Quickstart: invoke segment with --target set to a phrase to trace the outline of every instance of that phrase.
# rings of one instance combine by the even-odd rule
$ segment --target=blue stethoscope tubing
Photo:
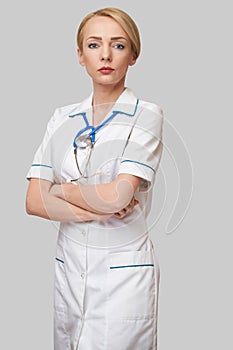
[[[119,113],[118,111],[114,111],[109,118],[108,118],[101,124],[97,127],[96,128],[93,126],[89,125],[87,119],[86,120],[86,115],[85,113],[81,113],[71,116],[73,117],[81,114],[83,117],[86,123],[86,127],[78,131],[74,138],[73,145],[74,148],[77,148],[76,140],[77,140],[79,136],[90,129],[91,129],[90,133],[86,136],[88,137],[89,136],[93,145],[94,141],[95,143],[95,136],[97,131],[101,128],[108,122],[112,119]]]
[[[124,112],[118,111],[113,111],[111,115],[102,123],[97,127],[91,126],[88,122],[85,112],[72,115],[68,116],[71,118],[75,117],[81,114],[86,124],[86,127],[78,131],[74,138],[73,145],[74,148],[77,148],[76,140],[77,140],[79,136],[83,134],[85,132],[91,129],[90,133],[86,136],[88,137],[89,136],[91,140],[92,146],[95,142],[95,138],[96,132],[106,124],[118,114],[122,114],[122,113],[129,116],[135,116],[139,102],[139,99],[137,99],[134,112],[132,113],[134,114],[129,114]]]
[[[76,165],[81,176],[83,176],[84,172],[82,175],[78,162],[77,157],[77,151],[78,147],[77,142],[80,136],[86,132],[86,131],[91,130],[86,136],[85,138],[92,142],[87,142],[84,148],[88,148],[90,147],[92,149],[95,143],[95,138],[96,132],[112,119],[119,113],[118,111],[114,111],[110,116],[109,118],[108,118],[96,128],[93,126],[89,125],[88,121],[86,117],[86,113],[81,113],[71,116],[73,117],[78,115],[82,115],[84,120],[86,124],[86,126],[80,130],[78,132],[75,136],[73,142],[73,146],[75,157],[75,159]],[[88,164],[91,154],[91,152],[89,152],[89,156],[86,165]],[[72,180],[76,182],[77,179]]]

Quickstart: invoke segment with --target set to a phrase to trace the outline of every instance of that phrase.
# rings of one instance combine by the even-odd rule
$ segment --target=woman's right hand
[[[127,215],[133,211],[135,205],[136,205],[140,202],[133,196],[132,200],[131,201],[128,205],[128,206],[124,208],[120,211],[114,214],[114,216],[120,219],[124,218]]]

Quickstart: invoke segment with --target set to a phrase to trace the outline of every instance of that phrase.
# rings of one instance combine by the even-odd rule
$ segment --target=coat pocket
[[[133,251],[114,253],[109,253],[108,258],[108,267],[107,290],[108,300],[107,307],[108,319],[149,319],[155,317],[155,294],[156,290],[155,285],[155,263],[152,250],[146,251]]]
[[[61,247],[59,243],[57,246],[56,252],[55,263],[55,269],[54,290],[54,309],[57,311],[62,312],[66,312],[65,289],[66,291],[66,276],[65,265],[65,261],[63,253],[63,249]]]

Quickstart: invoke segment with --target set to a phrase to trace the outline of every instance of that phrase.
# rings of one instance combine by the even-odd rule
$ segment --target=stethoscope
[[[79,180],[82,178],[88,178],[85,175],[87,168],[96,139],[96,133],[102,128],[118,114],[124,114],[128,116],[135,116],[139,102],[139,98],[137,100],[134,111],[132,114],[120,111],[113,111],[111,115],[98,126],[96,128],[89,124],[86,116],[86,112],[78,113],[73,115],[69,115],[70,119],[80,115],[82,116],[85,122],[86,126],[82,129],[78,131],[74,138],[73,143],[73,147],[75,158],[76,165],[80,176],[76,179],[71,180],[72,183]],[[82,151],[85,150],[89,150],[89,153],[83,172],[81,170],[78,161],[78,150]],[[80,337],[82,332],[82,330],[84,323],[84,315],[82,313],[81,324],[78,337],[76,346],[76,350],[78,350],[79,346]],[[87,265],[87,253],[88,235],[87,233],[85,246],[86,252],[86,267]],[[85,283],[83,299],[83,304],[84,304],[86,292],[86,283]],[[131,135],[132,129],[131,130],[128,139]]]
[[[70,180],[73,182],[80,180],[82,178],[88,178],[85,175],[89,162],[92,152],[92,150],[96,141],[96,133],[102,128],[118,114],[124,114],[130,116],[134,116],[137,110],[139,99],[137,99],[137,100],[133,114],[130,114],[125,112],[117,111],[113,111],[111,115],[98,126],[96,128],[88,123],[87,117],[86,116],[86,112],[83,112],[68,116],[71,118],[73,118],[79,115],[81,115],[82,116],[84,120],[86,125],[83,129],[79,130],[77,134],[75,136],[73,142],[73,147],[75,159],[75,161],[78,171],[80,175],[78,178]],[[82,151],[86,150],[89,151],[85,166],[83,171],[81,171],[78,161],[78,150]],[[91,130],[89,133],[87,131]]]

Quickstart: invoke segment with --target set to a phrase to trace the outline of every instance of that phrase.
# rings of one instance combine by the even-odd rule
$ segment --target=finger
[[[119,212],[120,215],[124,215],[128,212],[127,211],[125,208]]]
[[[116,213],[115,213],[118,217],[122,217],[126,215],[128,213],[128,209],[127,211],[125,207],[124,209],[123,209],[120,211]]]
[[[125,215],[123,215],[119,213],[115,213],[114,216],[120,219],[124,216]]]
[[[134,208],[135,204],[135,200],[131,203],[130,204],[128,207],[130,210]]]

